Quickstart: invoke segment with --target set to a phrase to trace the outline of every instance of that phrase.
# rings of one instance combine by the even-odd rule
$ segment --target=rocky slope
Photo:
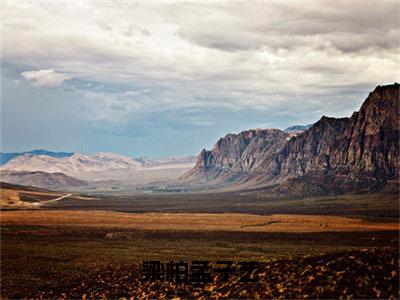
[[[329,118],[324,116],[308,130],[300,134],[293,136],[275,129],[245,131],[237,135],[229,135],[218,141],[211,151],[202,150],[195,167],[182,178],[194,182],[199,180],[206,181],[212,184],[235,184],[237,188],[247,188],[264,187],[279,184],[275,189],[285,193],[297,193],[312,189],[312,193],[339,192],[368,188],[372,186],[380,187],[390,180],[397,180],[399,176],[399,132],[400,127],[399,108],[399,84],[384,86],[379,86],[370,94],[363,104],[360,110],[348,118]]]
[[[261,167],[261,164],[266,157],[273,156],[284,146],[289,135],[282,131],[277,129],[259,129],[244,131],[238,134],[229,134],[217,142],[211,152],[203,149],[199,156],[196,164],[192,170],[184,176],[184,178],[202,180],[200,179],[214,180],[214,182],[235,182],[239,180],[244,179],[257,169]]]

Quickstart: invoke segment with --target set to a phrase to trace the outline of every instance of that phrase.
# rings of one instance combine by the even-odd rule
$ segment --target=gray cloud
[[[379,3],[366,1],[353,3],[325,1],[317,2],[313,1],[292,3],[282,2],[269,2],[249,4],[245,3],[234,3],[230,5],[215,7],[211,10],[215,13],[209,13],[206,6],[202,6],[203,13],[202,17],[194,17],[197,10],[193,10],[191,6],[186,6],[185,14],[176,15],[176,20],[181,26],[178,33],[181,37],[202,46],[228,51],[236,51],[260,49],[264,47],[276,50],[281,48],[291,49],[312,44],[334,48],[346,52],[357,52],[365,50],[371,47],[378,48],[396,48],[399,44],[399,3],[395,1],[390,2],[384,1]],[[220,11],[219,15],[214,11]]]
[[[63,103],[89,128],[121,136],[143,132],[149,137],[155,132],[169,129],[187,133],[198,130],[239,130],[254,126],[284,127],[293,123],[310,123],[323,114],[338,116],[345,115],[356,109],[368,91],[377,85],[390,83],[398,79],[399,15],[399,1],[366,1],[349,3],[333,1],[228,3],[192,3],[96,2],[81,2],[78,10],[73,2],[23,2],[9,1],[4,7],[2,46],[2,76],[9,80],[9,85],[37,85],[32,89],[47,93],[57,93],[72,100]],[[14,86],[14,97],[32,100],[28,93],[23,94]],[[9,110],[22,110],[10,103]],[[61,85],[62,89],[42,89]],[[59,99],[56,94],[50,99]]]

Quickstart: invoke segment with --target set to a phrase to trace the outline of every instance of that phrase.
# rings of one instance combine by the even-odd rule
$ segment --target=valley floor
[[[157,195],[139,196],[100,196],[88,195],[82,198],[76,195],[30,209],[1,210],[1,296],[11,298],[33,297],[56,298],[122,297],[199,298],[219,297],[236,298],[268,298],[273,297],[300,298],[335,298],[342,297],[377,298],[398,297],[399,239],[398,198],[390,195],[359,195],[297,199],[274,199],[268,201],[256,195],[190,195]],[[261,264],[254,274],[258,279],[256,283],[242,283],[233,275],[224,283],[219,275],[213,274],[211,283],[180,283],[143,279],[142,264],[144,260],[167,262],[206,260],[213,264],[220,260],[232,260],[236,264],[241,261],[255,261]],[[49,201],[51,196],[36,198],[29,197],[29,201]],[[65,194],[52,195],[57,199]]]
[[[164,230],[168,231],[187,230],[246,232],[290,232],[294,233],[317,232],[340,232],[363,231],[387,231],[400,229],[399,223],[390,222],[377,222],[371,223],[354,218],[320,215],[299,215],[281,214],[265,215],[225,213],[218,214],[212,213],[129,213],[100,211],[36,210],[20,211],[4,211],[1,215],[1,225],[6,226],[14,225],[18,226],[26,224],[38,226],[77,227],[118,229],[149,230]]]

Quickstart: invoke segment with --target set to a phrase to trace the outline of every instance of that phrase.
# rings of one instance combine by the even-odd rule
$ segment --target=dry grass
[[[1,188],[1,203],[9,201],[8,207],[0,212],[2,277],[0,294],[13,299],[42,297],[47,298],[86,298],[156,297],[207,298],[224,296],[230,298],[271,298],[288,297],[335,298],[351,296],[361,298],[389,297],[398,294],[398,247],[398,198],[390,195],[368,195],[304,199],[261,199],[238,195],[146,195],[88,198],[73,195],[60,201],[52,202],[66,193]],[[265,262],[259,283],[250,285],[236,284],[235,278],[226,283],[218,282],[199,287],[192,285],[180,286],[164,282],[141,281],[139,264],[146,259],[165,261],[219,260],[224,259]],[[46,208],[30,209],[34,203],[46,204]],[[314,255],[309,258],[302,255]]]
[[[43,198],[56,198],[62,195],[62,193],[52,192],[45,192],[31,191],[12,189],[8,189],[0,188],[0,208],[32,208],[34,207],[33,203],[24,201],[21,199],[23,195],[31,196],[32,198],[36,198],[39,202]]]
[[[0,209],[37,209],[40,207],[35,204],[45,201],[53,200],[67,194],[63,192],[36,191],[14,189],[0,188]],[[94,198],[83,197],[81,196],[73,196],[74,199],[85,200],[89,200]],[[28,198],[31,201],[27,201]]]
[[[29,211],[1,211],[1,225],[26,225],[59,226],[122,228],[174,230],[206,230],[258,232],[326,232],[353,231],[369,231],[400,230],[399,223],[366,223],[359,219],[334,216],[276,214],[268,216],[227,213],[223,214],[183,213],[152,213],[134,214],[117,212],[95,211],[70,211],[62,210],[56,211],[34,210]]]

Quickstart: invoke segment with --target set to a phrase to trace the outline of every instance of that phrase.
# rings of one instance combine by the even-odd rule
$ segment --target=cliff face
[[[399,84],[376,88],[369,96],[362,106],[359,112],[353,115],[345,132],[340,141],[338,150],[342,149],[338,158],[344,157],[345,161],[344,171],[356,171],[360,170],[364,172],[376,174],[380,176],[384,175],[390,177],[399,175],[399,142],[400,124],[399,111],[400,107]]]
[[[217,183],[225,181],[226,182],[236,181],[240,179],[244,179],[255,171],[260,165],[265,157],[271,156],[279,151],[286,142],[289,135],[279,129],[252,130],[244,131],[238,134],[229,134],[219,140],[215,145],[211,151],[203,149],[199,156],[196,164],[192,170],[183,177],[187,179],[203,179],[212,180]]]
[[[392,85],[377,88],[372,92],[362,106],[359,112],[355,112],[350,118],[338,119],[323,117],[304,134],[288,142],[276,158],[275,163],[276,170],[273,176],[286,177],[294,177],[313,172],[321,172],[336,171],[340,174],[346,174],[351,172],[390,177],[399,174],[398,162],[399,148],[399,85]]]
[[[399,111],[400,107],[399,84],[380,86],[370,93],[358,112],[353,113],[350,118],[329,118],[324,116],[308,130],[292,138],[284,132],[274,129],[245,131],[237,135],[230,134],[219,140],[211,151],[203,150],[199,157],[196,166],[184,178],[194,180],[201,178],[212,183],[223,182],[236,184],[240,187],[254,187],[281,184],[290,180],[293,184],[301,182],[300,178],[304,178],[308,185],[318,184],[338,190],[348,190],[367,187],[377,182],[384,183],[388,180],[399,178],[399,146],[400,120]],[[290,184],[286,184],[287,190],[291,188]]]

